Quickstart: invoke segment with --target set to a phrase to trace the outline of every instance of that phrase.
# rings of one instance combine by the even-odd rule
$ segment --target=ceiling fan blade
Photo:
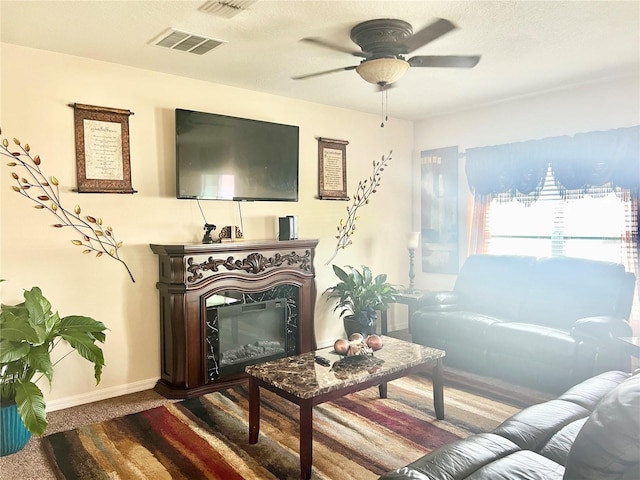
[[[357,68],[357,66],[348,66],[346,67],[338,68],[320,72],[293,77],[291,77],[292,79],[297,80],[305,79],[323,75],[337,72],[344,71],[353,70]]]
[[[366,58],[366,54],[364,52],[351,50],[339,45],[325,41],[325,40],[315,37],[307,37],[300,40],[301,41],[309,43],[325,48],[349,54],[354,56]]]
[[[409,53],[427,44],[449,32],[457,28],[453,23],[445,19],[441,19],[441,18],[419,31],[415,33],[403,43],[407,48],[406,53]]]
[[[446,68],[473,68],[480,60],[482,56],[457,56],[416,56],[409,59],[408,61],[411,67],[437,67]]]

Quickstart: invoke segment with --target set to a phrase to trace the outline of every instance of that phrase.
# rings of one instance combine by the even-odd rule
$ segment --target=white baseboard
[[[46,402],[46,411],[50,412],[89,403],[107,399],[123,395],[151,389],[155,386],[158,378],[143,380],[136,382],[97,390],[82,394]]]

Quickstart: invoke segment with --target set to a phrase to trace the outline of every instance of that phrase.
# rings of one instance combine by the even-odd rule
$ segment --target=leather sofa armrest
[[[578,340],[589,341],[595,341],[598,343],[607,343],[617,337],[628,337],[632,336],[632,330],[630,324],[623,319],[609,316],[597,316],[593,317],[587,317],[577,320],[574,324],[571,330],[571,335]]]
[[[605,316],[583,318],[576,321],[571,330],[571,336],[579,342],[579,357],[592,359],[591,361],[581,360],[577,368],[588,369],[584,371],[584,376],[610,370],[618,370],[627,371],[631,368],[630,355],[625,351],[617,337],[632,337],[632,330],[630,324],[621,318]]]
[[[460,299],[460,295],[454,291],[434,291],[425,293],[420,299],[417,310],[420,311],[453,311],[459,309]]]

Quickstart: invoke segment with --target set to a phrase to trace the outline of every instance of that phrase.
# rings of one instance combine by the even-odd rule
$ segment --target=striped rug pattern
[[[241,480],[252,479],[299,479],[298,407],[268,391],[262,391],[261,428],[259,442],[253,446],[248,443],[248,392],[245,384],[233,388],[45,437],[42,443],[59,479],[186,479],[190,480],[205,479]],[[523,407],[542,399],[519,394],[508,388],[487,390],[466,380],[456,385],[455,376],[448,375],[449,383],[445,384],[445,420],[435,420],[430,379],[418,375],[403,378],[388,384],[388,399],[380,399],[375,387],[314,407],[313,479],[375,479],[384,472],[403,465],[442,445],[477,432],[489,430]]]

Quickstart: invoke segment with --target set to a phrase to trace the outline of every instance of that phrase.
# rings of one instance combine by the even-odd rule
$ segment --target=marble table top
[[[432,363],[445,356],[445,351],[412,343],[382,335],[383,347],[371,355],[363,355],[344,357],[335,353],[332,347],[245,367],[246,373],[293,395],[299,398],[306,399],[367,381],[418,365]],[[331,361],[331,366],[319,365],[315,360],[316,355],[324,357]]]

